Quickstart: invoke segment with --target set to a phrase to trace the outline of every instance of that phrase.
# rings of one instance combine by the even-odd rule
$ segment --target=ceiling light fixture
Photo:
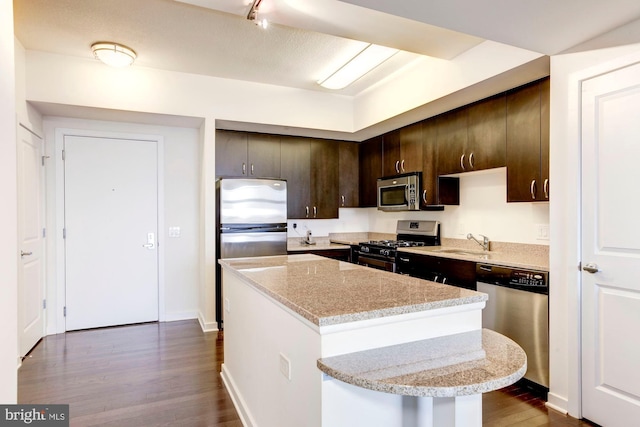
[[[137,56],[133,50],[125,46],[112,42],[97,42],[92,45],[91,48],[95,58],[110,66],[117,67],[124,67],[129,66],[133,63]]]
[[[251,7],[247,16],[247,19],[253,22],[260,27],[264,29],[268,28],[268,21],[265,19],[258,19],[258,13],[259,7],[262,0],[254,0],[251,5]]]
[[[326,88],[335,90],[345,88],[381,64],[395,54],[399,50],[373,44],[369,44],[360,52],[326,78],[318,81],[318,84]]]

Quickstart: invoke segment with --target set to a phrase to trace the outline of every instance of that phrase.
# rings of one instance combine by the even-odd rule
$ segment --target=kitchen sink
[[[489,257],[489,252],[483,251],[479,251],[469,250],[454,248],[448,248],[446,249],[441,249],[435,250],[432,252],[440,253],[444,253],[460,255],[471,256],[486,259]]]

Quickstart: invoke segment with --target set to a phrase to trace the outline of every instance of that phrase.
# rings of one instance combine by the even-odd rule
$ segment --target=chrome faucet
[[[481,242],[472,235],[474,234],[468,233],[467,235],[467,239],[469,240],[473,240],[477,243],[482,247],[484,251],[489,251],[489,238],[486,236],[479,234],[483,238],[482,242]]]

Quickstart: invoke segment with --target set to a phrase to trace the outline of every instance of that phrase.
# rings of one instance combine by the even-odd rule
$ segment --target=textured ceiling
[[[631,23],[606,39],[606,46],[640,41],[640,2],[636,0],[452,0],[438,2],[429,0],[263,0],[259,11],[274,24],[264,31],[245,19],[251,0],[14,0],[15,34],[26,49],[91,58],[90,45],[97,41],[115,41],[132,47],[139,55],[136,65],[141,66],[271,84],[301,89],[326,91],[315,82],[327,75],[331,69],[351,57],[369,42],[399,48],[401,52],[355,83],[336,93],[353,96],[359,93],[426,54],[446,61],[487,39],[546,54],[554,54],[590,40],[615,28]]]
[[[277,0],[263,0],[261,10],[272,10],[267,16],[274,23],[264,30],[245,19],[250,6],[243,0],[190,1],[156,0],[14,0],[15,30],[17,37],[26,49],[91,58],[90,45],[97,41],[114,41],[131,47],[139,54],[135,65],[314,90],[325,90],[315,83],[330,74],[331,70],[363,49],[367,42],[374,41],[410,50],[400,52],[368,75],[339,93],[353,96],[419,57],[417,52],[452,58],[483,40],[332,0],[321,0],[297,2],[307,8],[291,7],[296,2],[284,1],[277,7]],[[339,19],[329,19],[333,9],[327,5],[337,7]],[[318,31],[328,26],[332,28],[327,32]],[[296,20],[302,24],[295,29]]]

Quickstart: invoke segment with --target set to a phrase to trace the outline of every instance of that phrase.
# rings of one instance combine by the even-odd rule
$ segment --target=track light
[[[253,22],[260,27],[264,29],[268,28],[268,21],[265,19],[258,19],[258,11],[260,4],[262,0],[254,0],[247,16],[247,19]]]

